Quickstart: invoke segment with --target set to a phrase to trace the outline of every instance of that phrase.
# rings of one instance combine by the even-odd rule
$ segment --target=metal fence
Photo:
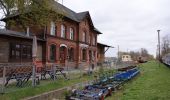
[[[104,70],[108,70],[107,71],[123,67],[128,66],[135,63],[130,62],[126,63],[116,63],[112,64],[112,62],[103,63],[103,64],[99,66],[96,65],[93,70],[92,65],[92,64],[87,65],[83,63],[79,63],[79,67],[78,68],[70,67],[68,62],[63,69],[60,69],[60,65],[50,64],[49,66],[45,65],[44,65],[40,71],[37,71],[35,68],[35,71],[33,70],[36,66],[33,65],[33,63],[23,63],[25,64],[16,63],[0,64],[0,93],[4,93],[14,91],[20,89],[20,87],[29,87],[37,85],[40,83],[40,85],[48,84],[51,82],[56,81],[61,79],[64,80],[72,80],[76,79],[83,78],[84,75],[91,75],[95,80],[96,76],[100,76]]]
[[[30,78],[31,78],[32,74],[32,65],[33,67],[32,63],[19,64],[15,63],[10,63],[6,64],[0,64],[0,93],[5,93],[6,91],[6,89],[8,85],[14,83],[15,81],[16,85],[16,86],[20,87],[24,84],[27,83]]]
[[[42,82],[42,84],[47,84],[53,81],[56,81],[62,79],[66,80],[71,79],[78,79],[82,77],[83,77],[83,75],[88,73],[89,70],[93,70],[89,67],[91,66],[84,65],[83,63],[80,63],[80,67],[78,68],[69,67],[69,65],[67,65],[63,68],[60,67],[60,65],[53,64],[45,65],[39,70],[35,69],[35,70],[33,69],[37,67],[32,63],[14,63],[2,64],[1,62],[0,67],[0,93],[5,93],[18,90],[19,89],[22,87],[29,87],[38,85],[40,82],[40,86]]]

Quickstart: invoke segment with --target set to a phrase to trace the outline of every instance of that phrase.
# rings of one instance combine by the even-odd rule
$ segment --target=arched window
[[[61,36],[62,38],[66,38],[66,29],[65,25],[62,24],[61,27]]]
[[[55,36],[56,28],[55,24],[52,20],[51,24],[50,35],[51,35]]]
[[[86,42],[86,32],[83,32],[82,37],[82,41],[85,42]]]
[[[69,59],[70,61],[74,61],[74,48],[70,48],[69,50],[68,48],[68,53]]]
[[[56,45],[52,44],[51,46],[50,44],[50,61],[55,61],[56,59]]]
[[[86,59],[86,49],[83,49],[82,52],[82,60],[85,61]]]
[[[74,40],[74,32],[73,28],[70,28],[70,39],[73,40]]]

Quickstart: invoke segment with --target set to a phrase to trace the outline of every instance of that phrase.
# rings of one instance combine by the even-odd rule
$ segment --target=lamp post
[[[160,30],[157,30],[158,34],[158,54],[159,66],[160,68],[160,59],[161,61],[160,54]]]

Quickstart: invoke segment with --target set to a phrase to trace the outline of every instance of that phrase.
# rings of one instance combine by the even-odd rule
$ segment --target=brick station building
[[[92,62],[95,66],[99,60],[101,63],[101,59],[103,59],[104,52],[99,52],[99,50],[104,49],[106,45],[98,46],[97,45],[97,39],[98,35],[102,34],[101,32],[96,29],[93,23],[90,15],[88,11],[77,13],[62,5],[56,2],[55,1],[53,5],[55,5],[64,11],[65,11],[66,15],[64,17],[62,21],[56,21],[58,22],[50,21],[49,24],[44,28],[39,28],[35,26],[31,26],[27,27],[27,31],[26,32],[21,29],[19,24],[15,26],[11,26],[7,28],[9,29],[4,30],[0,30],[0,63],[17,62],[22,62],[20,63],[28,62],[32,60],[32,35],[36,35],[38,39],[37,65],[41,67],[44,64],[52,63],[59,64],[64,67],[66,64],[66,60],[67,62],[69,67],[89,66]],[[20,15],[17,15],[13,16],[7,17],[3,19],[1,20],[8,23],[8,19],[11,19],[16,18]],[[103,55],[101,56],[96,56],[98,55]]]

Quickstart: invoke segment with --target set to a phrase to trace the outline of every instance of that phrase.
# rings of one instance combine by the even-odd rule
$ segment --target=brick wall
[[[61,21],[57,22],[55,22],[56,26],[56,36],[50,36],[50,27],[51,29],[50,20],[46,28],[46,31],[44,31],[44,28],[42,28],[35,26],[30,27],[30,32],[33,33],[34,33],[39,36],[40,35],[44,36],[44,32],[45,32],[47,40],[45,48],[38,47],[38,48],[40,51],[38,53],[38,60],[41,60],[42,56],[46,61],[46,62],[50,62],[49,59],[49,53],[50,49],[49,48],[51,44],[55,44],[56,46],[56,61],[53,63],[60,63],[59,52],[60,45],[63,44],[67,45],[68,48],[67,49],[72,47],[73,49],[74,47],[74,62],[71,64],[69,65],[72,66],[77,67],[78,63],[81,63],[82,57],[81,51],[82,49],[78,46],[82,43],[83,44],[89,45],[89,47],[87,50],[87,61],[83,62],[84,63],[88,66],[90,62],[89,59],[89,50],[95,52],[95,62],[96,64],[97,53],[97,49],[96,45],[93,45],[92,47],[93,42],[93,38],[95,35],[96,39],[95,41],[97,41],[97,34],[93,30],[92,24],[90,20],[90,17],[86,17],[82,22],[78,23],[69,19],[65,18]],[[62,24],[65,25],[66,29],[66,38],[61,38],[61,26]],[[18,25],[16,25],[11,27],[11,30],[19,31],[23,31],[21,27]],[[74,32],[74,40],[70,40],[70,28],[73,28]],[[85,32],[86,32],[86,43],[82,42],[82,33]],[[43,51],[41,50],[42,48],[43,50]],[[46,56],[43,56],[44,54]],[[43,55],[41,55],[42,53]]]
[[[9,44],[7,40],[0,38],[0,63],[7,63],[8,62],[9,52]]]

